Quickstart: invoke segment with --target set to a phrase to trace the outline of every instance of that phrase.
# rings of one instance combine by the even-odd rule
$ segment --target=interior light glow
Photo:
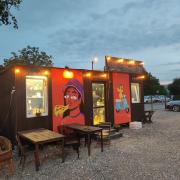
[[[144,62],[141,62],[140,65],[144,66]]]
[[[72,71],[68,70],[64,70],[63,75],[63,77],[69,79],[74,77],[74,73]]]
[[[27,79],[32,79],[30,78],[37,79],[43,79],[47,80],[47,77],[45,76],[26,76]]]

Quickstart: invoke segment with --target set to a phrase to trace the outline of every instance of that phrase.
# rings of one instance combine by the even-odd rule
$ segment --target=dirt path
[[[139,130],[123,129],[124,137],[112,141],[110,146],[105,146],[102,154],[95,141],[92,145],[92,153],[91,157],[88,157],[86,148],[82,145],[80,149],[80,159],[76,160],[77,154],[71,149],[66,150],[67,155],[65,163],[61,163],[61,158],[56,155],[45,159],[42,163],[39,172],[36,173],[32,155],[28,158],[23,171],[18,165],[18,161],[17,157],[14,158],[15,170],[14,176],[10,177],[5,168],[0,176],[0,179],[49,179],[86,180],[99,180],[103,179],[108,180],[180,180],[180,112],[172,112],[160,110],[157,110],[153,116],[153,123],[143,125],[143,128]],[[53,153],[54,149],[50,147],[44,153]]]

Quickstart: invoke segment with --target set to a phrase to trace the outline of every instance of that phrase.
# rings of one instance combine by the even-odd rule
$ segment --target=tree
[[[20,4],[23,1],[21,0],[0,0],[0,25],[4,24],[5,25],[9,25],[13,23],[13,27],[17,29],[18,28],[17,21],[15,17],[16,16],[13,16],[11,12],[12,8],[14,8],[18,9]]]
[[[147,73],[146,75],[146,79],[144,81],[144,95],[156,95],[154,94],[166,95],[167,93],[167,92],[164,87],[160,85],[159,81],[160,80],[155,77],[151,75],[153,74],[149,73]]]
[[[7,67],[14,64],[34,65],[39,66],[45,66],[49,67],[53,66],[52,60],[52,56],[47,55],[45,52],[40,52],[39,49],[40,48],[28,46],[26,48],[22,48],[24,49],[18,51],[19,53],[20,54],[16,54],[15,52],[10,53],[12,54],[12,57],[9,59],[4,59],[4,67]]]
[[[168,87],[169,90],[171,95],[180,95],[180,78],[175,78],[173,81]]]

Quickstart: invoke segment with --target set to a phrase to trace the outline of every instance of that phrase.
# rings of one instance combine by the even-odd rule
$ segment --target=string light
[[[120,58],[122,59],[118,59],[118,61],[119,63],[123,63],[124,61],[124,59]]]
[[[143,75],[139,76],[135,78],[141,80],[145,79],[145,76]]]
[[[85,76],[90,78],[90,77],[93,75],[89,72],[85,74]]]
[[[107,76],[107,74],[102,74],[101,77],[106,78]]]
[[[110,58],[112,57],[108,56],[106,58],[108,61],[112,59]]]
[[[74,77],[74,73],[73,72],[68,70],[64,70],[63,75],[63,77],[69,79]]]
[[[135,61],[133,60],[131,60],[127,63],[133,65],[135,64]]]
[[[20,73],[20,69],[19,68],[15,68],[15,72],[16,74]]]
[[[46,70],[44,73],[45,75],[49,75],[49,71]]]

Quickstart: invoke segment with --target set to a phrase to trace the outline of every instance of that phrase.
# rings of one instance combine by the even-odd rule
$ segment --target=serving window
[[[140,103],[140,88],[139,83],[131,83],[131,93],[132,103]]]
[[[47,116],[48,114],[48,98],[47,77],[45,76],[26,76],[26,116],[27,118],[31,117],[42,116]]]

